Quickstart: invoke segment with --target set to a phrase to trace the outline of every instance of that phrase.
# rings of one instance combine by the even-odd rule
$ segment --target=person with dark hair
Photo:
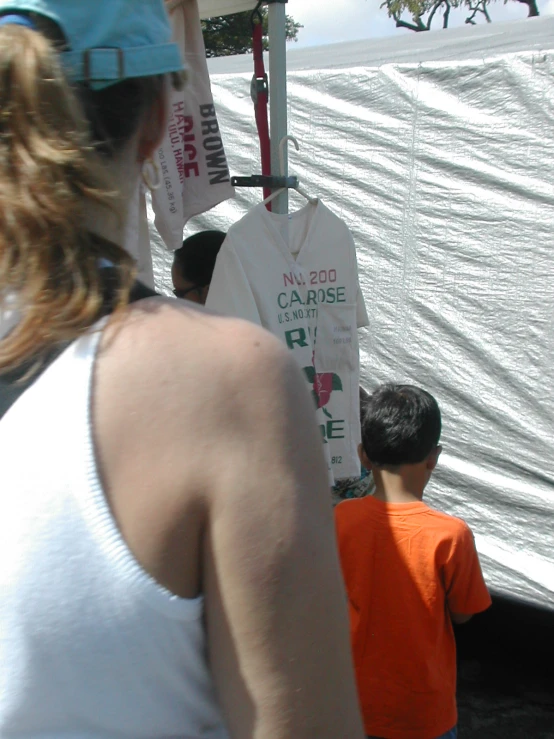
[[[442,449],[439,443],[441,432],[441,415],[439,407],[434,397],[424,390],[413,386],[385,385],[377,389],[364,403],[362,425],[362,447],[360,453],[373,466],[379,468],[398,468],[408,465],[417,465],[432,456],[425,468],[427,472],[426,485],[437,462]],[[386,495],[385,488],[381,485],[382,495]]]
[[[133,260],[124,250],[128,206],[141,178],[151,190],[161,186],[161,173],[153,158],[166,131],[170,84],[181,84],[186,73],[162,0],[0,0],[0,737],[208,738],[359,739],[363,736],[348,640],[347,616],[328,495],[328,479],[312,402],[294,358],[267,332],[246,322],[216,316],[183,301],[168,300],[136,287]]]
[[[175,251],[172,269],[172,279],[174,287],[174,295],[179,298],[185,298],[190,301],[204,305],[205,304],[217,257],[226,236],[224,232],[216,230],[207,230],[196,233],[184,240],[182,247]]]
[[[370,738],[391,739],[454,739],[456,735],[456,656],[453,623],[464,623],[474,614],[487,609],[491,602],[483,577],[472,533],[463,521],[432,509],[422,501],[424,490],[437,464],[440,453],[441,415],[436,399],[423,389],[408,385],[382,385],[365,401],[362,416],[362,443],[359,450],[362,465],[373,472],[376,488],[373,496],[341,503],[334,509],[341,562],[350,606],[351,638],[359,693],[366,733]]]

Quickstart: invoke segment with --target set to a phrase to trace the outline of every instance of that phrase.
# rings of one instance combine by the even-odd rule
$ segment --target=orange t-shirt
[[[462,520],[433,510],[422,502],[390,504],[369,497],[340,503],[334,511],[342,568],[349,600],[351,638],[360,699],[366,734],[389,739],[434,739],[454,727],[457,722],[456,694],[456,655],[454,634],[449,612],[468,615],[485,610],[491,602],[482,574],[471,530]]]

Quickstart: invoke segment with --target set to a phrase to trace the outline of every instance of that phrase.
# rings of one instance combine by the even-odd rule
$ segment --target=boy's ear
[[[369,471],[372,469],[372,464],[368,458],[363,448],[363,444],[359,444],[358,449],[358,455],[361,463],[364,468]]]
[[[430,454],[427,460],[426,464],[426,468],[431,472],[436,468],[438,461],[440,455],[442,451],[442,446],[438,445]]]

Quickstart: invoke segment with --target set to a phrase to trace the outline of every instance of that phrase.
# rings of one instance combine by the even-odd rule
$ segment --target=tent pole
[[[269,4],[269,36],[270,124],[271,146],[271,160],[272,176],[280,176],[279,151],[279,142],[288,134],[287,115],[287,86],[286,53],[286,0],[272,0]],[[273,201],[273,213],[288,213],[288,192],[286,191]],[[288,172],[288,163],[285,150],[286,171]]]

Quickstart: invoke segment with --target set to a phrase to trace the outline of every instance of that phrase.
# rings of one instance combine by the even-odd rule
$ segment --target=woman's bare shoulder
[[[288,353],[281,343],[261,327],[243,320],[217,315],[203,307],[187,302],[161,298],[151,298],[132,305],[127,316],[120,325],[110,330],[116,344],[120,342],[139,359],[142,367],[160,371],[164,367],[171,365],[180,377],[189,373],[208,372],[224,377],[231,370],[243,372],[253,365],[287,357]],[[210,375],[203,374],[203,379],[209,381]]]
[[[205,426],[210,420],[217,424],[222,416],[241,408],[269,400],[273,387],[291,381],[297,384],[291,358],[285,347],[267,331],[249,322],[215,315],[204,309],[169,299],[151,298],[132,305],[124,319],[114,322],[106,331],[98,363],[98,375],[110,396],[119,398],[118,405],[138,406],[146,421],[149,415],[170,422],[175,415],[182,419],[200,415]]]

